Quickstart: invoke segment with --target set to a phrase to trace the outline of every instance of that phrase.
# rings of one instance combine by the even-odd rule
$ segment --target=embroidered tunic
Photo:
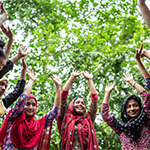
[[[114,119],[109,113],[109,104],[107,104],[103,103],[102,106],[101,114],[103,119],[107,124],[109,126],[120,136],[120,138],[122,150],[143,150],[150,149],[150,96],[149,92],[145,90],[140,95],[142,98],[144,102],[144,106],[146,114],[147,117],[145,122],[143,126],[140,131],[140,136],[137,140],[130,143],[130,138],[123,132],[122,132],[120,128],[118,128]]]

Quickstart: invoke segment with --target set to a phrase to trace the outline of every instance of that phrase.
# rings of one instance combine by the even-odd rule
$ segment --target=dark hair
[[[82,98],[85,103],[85,99],[81,96],[78,96],[74,98],[73,101],[73,105],[74,103],[78,98]]]
[[[5,60],[5,53],[4,53],[3,49],[5,45],[5,44],[1,39],[0,41],[0,57],[4,58]]]
[[[2,48],[3,49],[5,45],[5,44],[1,39],[0,42],[0,48]]]

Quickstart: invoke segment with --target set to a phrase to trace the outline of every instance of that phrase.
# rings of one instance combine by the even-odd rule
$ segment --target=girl
[[[99,150],[98,145],[96,137],[93,123],[94,123],[96,116],[98,104],[98,98],[94,84],[92,80],[92,75],[87,72],[80,73],[76,72],[73,72],[70,77],[63,89],[61,94],[62,96],[61,106],[61,110],[60,115],[57,120],[59,131],[61,135],[61,150],[77,150],[75,149],[82,150]],[[69,105],[67,103],[67,99],[69,90],[73,81],[76,77],[80,76],[82,73],[84,76],[88,81],[91,93],[91,98],[92,100],[87,114],[85,116],[86,111],[85,100],[80,96],[75,98],[71,101]]]
[[[56,116],[57,118],[58,111],[60,106],[61,94],[61,81],[57,76],[53,76],[51,77],[53,80],[56,86],[56,93],[55,97],[54,106],[52,110],[48,112],[45,116],[39,119],[34,119],[37,107],[37,101],[36,97],[30,94],[31,92],[33,83],[36,81],[36,77],[33,72],[34,71],[28,70],[29,81],[28,84],[21,95],[19,99],[12,109],[9,112],[4,121],[0,130],[0,146],[1,146],[3,150],[7,150],[30,149],[34,149],[45,150],[49,149],[50,138],[50,134],[52,123],[52,122]],[[49,131],[47,134],[47,127]]]
[[[132,95],[126,98],[121,108],[121,118],[123,122],[119,121],[114,117],[112,117],[109,113],[109,99],[111,91],[113,90],[115,85],[111,83],[106,86],[105,91],[105,95],[102,106],[101,114],[103,119],[107,124],[109,126],[120,136],[121,146],[123,150],[141,150],[150,149],[150,113],[149,109],[150,105],[150,94],[146,90],[133,80],[133,76],[126,73],[124,80],[134,87],[138,92],[143,99],[144,101],[144,107],[143,105],[140,98],[138,96]]]

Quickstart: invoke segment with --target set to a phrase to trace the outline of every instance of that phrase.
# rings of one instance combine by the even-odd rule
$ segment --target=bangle
[[[134,82],[132,86],[133,88],[135,86],[136,82]]]

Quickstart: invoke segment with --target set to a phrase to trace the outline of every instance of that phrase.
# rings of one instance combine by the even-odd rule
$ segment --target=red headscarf
[[[38,149],[40,150],[42,146],[44,148],[41,150],[45,150],[49,149],[50,140],[51,130],[52,124],[45,129],[44,128],[46,119],[46,115],[43,117],[39,119],[34,119],[35,115],[34,113],[34,115],[30,117],[26,116],[25,111],[24,113],[24,109],[21,114],[16,118],[12,126],[11,133],[11,140],[14,145],[19,148],[29,149],[30,148],[34,147],[38,145]],[[1,136],[3,134],[3,140],[6,134],[6,129],[9,116],[8,116],[12,110],[11,109],[7,116],[3,123],[2,127],[5,131],[1,134],[1,130],[0,132]],[[38,103],[37,102],[36,98],[32,95],[31,96],[30,94],[29,99],[31,98],[35,99],[36,103]],[[45,140],[43,139],[48,139],[47,141],[41,144],[41,140]],[[47,135],[47,130],[49,131]],[[0,142],[1,144],[1,139]]]
[[[93,123],[92,121],[89,113],[87,113],[85,117],[83,116],[79,116],[79,115],[75,113],[73,106],[73,99],[72,101],[68,106],[64,116],[62,125],[61,127],[59,116],[57,120],[59,132],[61,133],[61,140],[62,138],[61,145],[61,150],[72,150],[73,146],[74,145],[69,143],[73,143],[73,140],[75,128],[75,124],[76,122],[78,123],[77,125],[78,135],[80,143],[82,150],[99,150],[98,145],[94,128]]]

